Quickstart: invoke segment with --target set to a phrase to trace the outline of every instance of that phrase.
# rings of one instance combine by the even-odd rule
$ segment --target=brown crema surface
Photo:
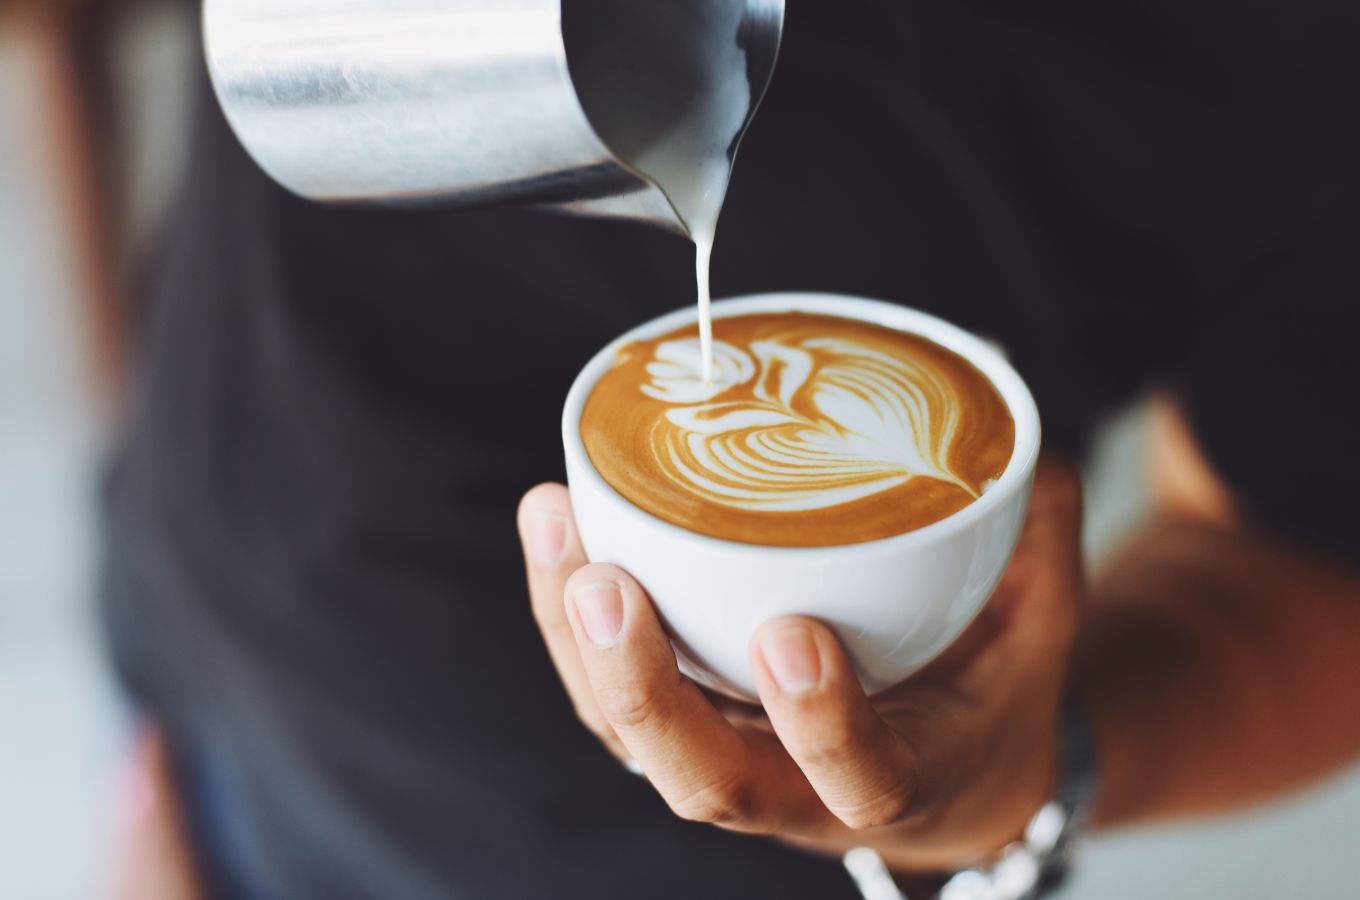
[[[715,375],[710,384],[702,382],[697,325],[624,347],[588,399],[579,425],[587,454],[603,478],[631,503],[668,522],[712,537],[760,545],[802,547],[854,544],[899,535],[943,519],[969,505],[1004,471],[1014,448],[1014,423],[1001,395],[986,377],[964,358],[922,337],[851,319],[792,312],[715,319]]]

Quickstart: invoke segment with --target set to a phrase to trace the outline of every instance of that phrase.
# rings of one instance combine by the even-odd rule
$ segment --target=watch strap
[[[1052,799],[1037,812],[1026,828],[1023,838],[1003,849],[997,859],[989,865],[961,871],[951,878],[940,892],[940,900],[1034,900],[1057,888],[1068,877],[1075,843],[1087,827],[1100,785],[1098,758],[1091,724],[1081,703],[1069,696],[1060,709],[1059,726],[1060,733],[1058,782]]]

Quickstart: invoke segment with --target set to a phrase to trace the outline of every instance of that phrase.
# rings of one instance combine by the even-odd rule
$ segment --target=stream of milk
[[[572,54],[572,74],[591,124],[618,156],[656,183],[664,193],[695,244],[696,278],[703,379],[711,382],[713,369],[710,267],[717,226],[729,184],[735,152],[753,102],[746,55],[739,41],[747,0],[667,0],[661,3],[642,3],[637,0],[580,0],[564,6],[564,27]]]

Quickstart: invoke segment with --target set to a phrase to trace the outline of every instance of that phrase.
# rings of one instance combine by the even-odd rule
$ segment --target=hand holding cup
[[[749,642],[749,663],[763,710],[714,696],[681,674],[670,640],[644,590],[626,571],[608,564],[587,564],[567,489],[544,484],[525,496],[519,517],[536,621],[580,718],[619,758],[636,762],[677,816],[738,831],[766,834],[829,853],[873,845],[894,868],[947,869],[970,862],[1014,839],[1048,796],[1054,775],[1058,710],[1082,587],[1079,544],[1081,491],[1072,471],[1047,461],[1038,467],[1034,496],[1016,554],[989,603],[960,639],[923,671],[869,700],[835,632],[817,619],[784,615],[762,625]]]

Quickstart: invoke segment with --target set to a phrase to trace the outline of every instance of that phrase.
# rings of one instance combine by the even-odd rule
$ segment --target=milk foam
[[[719,341],[713,348],[713,379],[702,380],[704,348],[694,338],[663,342],[646,368],[651,381],[640,387],[645,395],[675,405],[654,428],[652,448],[658,470],[676,486],[724,506],[737,509],[790,512],[819,510],[869,497],[923,476],[956,485],[976,499],[978,493],[947,464],[960,417],[961,400],[951,383],[932,368],[840,338],[795,337],[754,340],[747,350]],[[752,386],[736,400],[723,400],[730,387]]]
[[[593,466],[622,497],[664,521],[716,538],[772,546],[831,546],[877,540],[929,525],[967,507],[1005,470],[1014,448],[1015,425],[998,390],[969,361],[922,337],[849,319],[790,311],[729,316],[716,320],[711,380],[703,380],[703,347],[694,325],[621,346],[613,363],[593,387],[580,418],[581,437]]]

